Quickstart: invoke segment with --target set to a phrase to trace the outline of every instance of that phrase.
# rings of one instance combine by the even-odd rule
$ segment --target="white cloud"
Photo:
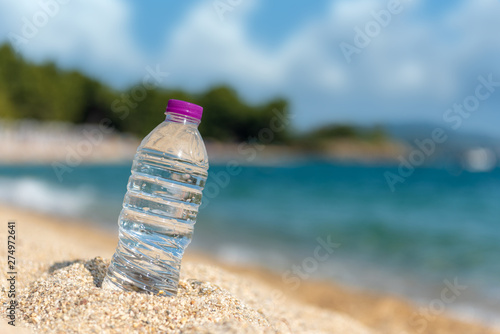
[[[278,93],[289,93],[289,85],[305,85],[319,89],[342,89],[345,78],[342,64],[334,64],[317,44],[322,42],[315,34],[317,30],[306,27],[276,50],[270,51],[250,39],[246,24],[247,16],[251,14],[251,10],[237,7],[233,10],[238,13],[238,19],[231,18],[223,22],[219,20],[210,3],[202,3],[191,11],[179,27],[172,33],[167,36],[166,47],[163,58],[173,73],[173,79],[184,87],[201,89],[217,82],[227,82],[238,87],[242,94],[248,98],[260,98],[274,95]],[[231,16],[234,12],[226,12],[226,18]]]
[[[441,16],[427,17],[418,12],[422,9],[420,1],[402,1],[403,12],[392,17],[390,24],[381,31],[361,53],[353,55],[353,64],[347,64],[339,48],[339,42],[353,43],[355,26],[362,28],[372,19],[371,12],[386,8],[387,4],[372,0],[338,0],[332,2],[329,10],[315,21],[303,26],[292,37],[270,51],[255,42],[248,32],[247,19],[251,12],[240,13],[238,20],[220,22],[209,5],[203,3],[193,10],[166,42],[168,47],[164,54],[179,84],[185,87],[205,88],[216,82],[227,82],[235,86],[248,98],[262,98],[284,92],[291,100],[301,124],[331,120],[398,120],[422,118],[432,121],[440,121],[444,107],[460,99],[481,72],[468,73],[474,60],[492,56],[492,48],[498,56],[499,5],[491,0],[467,0]],[[493,72],[499,67],[490,60],[486,66]],[[451,32],[459,35],[459,39],[453,41],[446,35]]]
[[[204,88],[214,82],[230,81],[235,83],[244,82],[254,85],[273,87],[282,85],[283,67],[276,55],[263,50],[248,40],[245,28],[243,24],[245,15],[251,9],[236,7],[233,11],[225,13],[225,21],[220,20],[211,2],[204,2],[199,6],[193,9],[179,27],[169,34],[166,42],[167,46],[163,59],[172,72],[175,81],[196,89]],[[238,21],[230,16],[238,14]]]
[[[345,0],[341,0],[337,1],[332,1],[330,7],[330,15],[332,20],[338,25],[351,25],[357,21],[369,19],[370,17],[369,15],[372,10],[378,9],[380,2],[375,0],[359,0],[355,1]]]
[[[141,73],[138,69],[138,64],[144,63],[144,56],[139,53],[137,48],[131,40],[130,21],[131,11],[123,1],[115,0],[101,1],[97,0],[77,1],[45,0],[38,1],[20,0],[16,1],[2,2],[0,9],[4,31],[8,31],[8,39],[18,46],[18,50],[29,59],[37,61],[53,60],[65,67],[77,67],[95,76],[108,79],[113,78],[114,83],[122,82]]]
[[[142,77],[145,65],[158,63],[171,73],[168,85],[200,90],[217,83],[230,83],[248,100],[259,101],[281,93],[290,99],[299,127],[331,121],[393,121],[418,118],[433,121],[440,121],[445,108],[463,98],[476,83],[477,76],[492,72],[500,75],[499,55],[500,2],[496,0],[465,0],[439,15],[422,15],[421,1],[401,1],[404,11],[392,17],[391,22],[358,54],[354,54],[352,64],[347,63],[339,47],[340,42],[354,43],[355,27],[363,28],[372,19],[371,12],[386,8],[388,2],[372,0],[332,0],[328,9],[310,21],[294,30],[294,34],[271,49],[260,44],[250,33],[249,19],[259,8],[259,1],[243,1],[232,10],[224,13],[224,21],[220,20],[212,1],[202,1],[195,5],[175,29],[169,32],[164,41],[164,49],[159,57],[143,54],[133,41],[131,27],[131,9],[123,0],[90,0],[83,2],[72,1],[61,6],[60,10],[23,49],[23,53],[32,59],[39,60],[52,58],[66,67],[77,67],[113,83],[129,83]],[[40,8],[38,3],[27,0],[0,2],[0,29],[19,33],[23,24],[22,17],[32,18]],[[479,115],[469,123],[493,124]]]

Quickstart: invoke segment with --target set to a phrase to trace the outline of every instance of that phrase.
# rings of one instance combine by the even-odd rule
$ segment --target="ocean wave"
[[[96,194],[96,190],[89,186],[78,186],[74,188],[64,187],[60,185],[40,179],[31,177],[22,177],[18,178],[0,178],[0,202],[40,212],[76,217],[82,215],[91,205]]]

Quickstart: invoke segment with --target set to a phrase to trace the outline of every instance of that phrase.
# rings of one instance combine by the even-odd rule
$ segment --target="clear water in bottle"
[[[103,283],[103,287],[128,291],[136,291],[168,296],[176,294],[182,257],[185,249],[190,243],[207,176],[208,164],[206,149],[198,129],[203,109],[199,106],[179,100],[170,100],[167,107],[166,120],[154,129],[141,143],[135,156],[119,221],[119,242]]]

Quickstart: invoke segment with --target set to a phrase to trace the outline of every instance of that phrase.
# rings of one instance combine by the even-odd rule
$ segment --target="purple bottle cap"
[[[203,108],[200,106],[195,104],[180,100],[170,99],[167,105],[166,112],[170,112],[187,116],[200,120],[202,119]]]

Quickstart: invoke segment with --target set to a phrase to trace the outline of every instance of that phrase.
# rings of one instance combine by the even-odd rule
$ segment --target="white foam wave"
[[[73,188],[63,187],[57,184],[31,177],[22,177],[20,178],[0,178],[0,202],[40,212],[71,216],[79,216],[88,209],[95,197],[95,190],[87,186],[81,186]]]

